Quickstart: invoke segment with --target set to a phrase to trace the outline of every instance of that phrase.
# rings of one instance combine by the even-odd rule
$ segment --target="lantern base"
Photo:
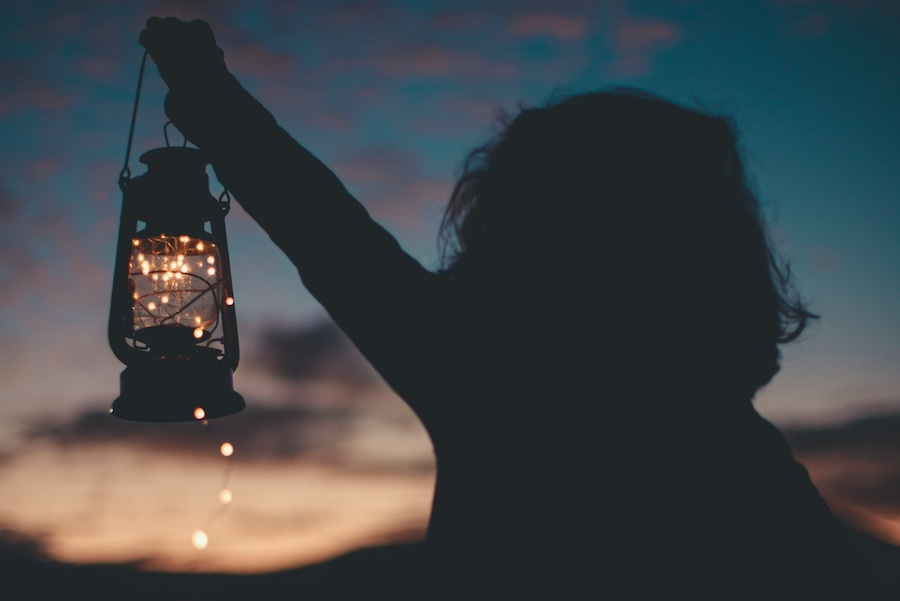
[[[128,366],[120,375],[120,396],[112,404],[110,414],[121,419],[145,422],[183,422],[222,417],[239,412],[246,407],[243,397],[233,389],[232,371],[224,361],[160,361],[145,364]]]

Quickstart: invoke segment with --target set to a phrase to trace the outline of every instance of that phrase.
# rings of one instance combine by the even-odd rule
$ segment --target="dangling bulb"
[[[192,544],[196,549],[201,550],[206,548],[208,544],[208,536],[206,532],[202,529],[198,529],[193,532],[191,538]]]

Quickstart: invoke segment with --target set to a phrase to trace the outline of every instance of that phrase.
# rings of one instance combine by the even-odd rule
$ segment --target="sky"
[[[790,260],[798,288],[821,319],[800,341],[784,349],[783,370],[754,402],[761,413],[783,428],[831,428],[801,454],[830,500],[878,520],[883,536],[900,544],[900,469],[891,445],[900,429],[889,417],[900,410],[900,107],[900,5],[892,0],[496,1],[120,1],[4,0],[0,9],[0,531],[26,535],[62,561],[136,561],[166,569],[257,571],[308,563],[360,546],[420,537],[428,517],[434,464],[428,439],[408,408],[380,381],[303,287],[293,267],[238,205],[227,217],[241,354],[234,385],[248,401],[247,411],[207,424],[136,424],[108,417],[122,368],[108,347],[106,327],[121,196],[116,180],[123,167],[143,48],[137,38],[150,15],[209,21],[230,69],[296,138],[334,170],[353,194],[423,265],[437,267],[439,218],[466,153],[493,133],[499,113],[541,103],[556,92],[578,92],[615,85],[637,86],[683,103],[731,114],[738,123],[745,157],[779,250]],[[149,60],[143,82],[129,168],[138,175],[140,153],[164,145],[163,83]],[[191,546],[191,532],[206,529],[210,541],[203,551]],[[217,499],[223,488],[234,494],[230,504]],[[228,440],[235,449],[227,458],[218,449]],[[212,194],[223,191],[210,169]]]

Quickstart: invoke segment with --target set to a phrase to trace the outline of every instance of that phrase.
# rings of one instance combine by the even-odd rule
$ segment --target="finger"
[[[148,19],[143,30],[140,32],[139,39],[139,43],[145,47],[149,45],[153,44],[154,40],[159,39],[160,35],[160,30],[163,25],[163,21],[161,18],[153,16]]]

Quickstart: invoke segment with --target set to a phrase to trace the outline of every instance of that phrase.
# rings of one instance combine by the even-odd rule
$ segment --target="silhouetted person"
[[[302,281],[390,385],[418,415],[434,443],[438,476],[426,544],[425,599],[865,599],[869,579],[820,495],[776,428],[756,413],[751,399],[779,370],[779,345],[795,340],[813,317],[793,293],[786,270],[772,252],[754,192],[748,184],[730,120],[637,91],[616,89],[574,95],[519,112],[489,143],[471,153],[450,200],[441,231],[446,251],[443,269],[430,272],[404,252],[392,236],[373,221],[332,172],[279,126],[274,119],[229,73],[206,23],[153,18],[140,37],[169,87],[166,114],[186,137],[209,155],[218,178],[298,268]]]

